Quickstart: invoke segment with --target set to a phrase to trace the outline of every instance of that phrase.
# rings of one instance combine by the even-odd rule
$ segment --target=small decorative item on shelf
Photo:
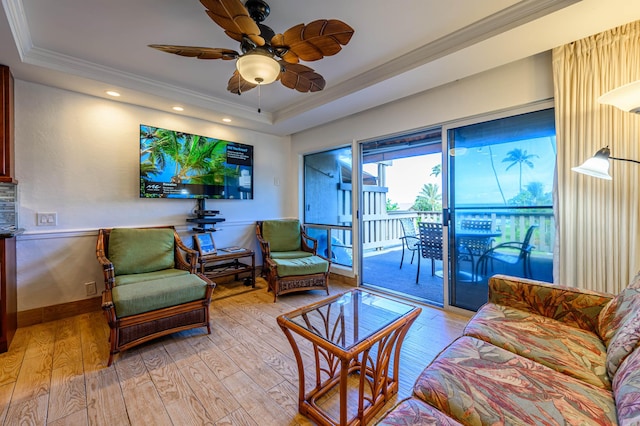
[[[246,248],[235,246],[232,246],[230,247],[221,248],[220,250],[221,252],[234,253],[245,251],[247,250]]]

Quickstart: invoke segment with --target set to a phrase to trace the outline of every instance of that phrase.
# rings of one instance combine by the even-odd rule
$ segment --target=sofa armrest
[[[261,235],[258,234],[257,237],[259,243],[263,258],[265,259],[270,257],[270,245],[268,241],[264,240]]]
[[[105,288],[111,290],[115,284],[115,273],[113,263],[106,257],[106,253],[104,245],[104,240],[103,231],[101,230],[98,238],[96,246],[96,256],[97,260],[102,267],[105,284]]]
[[[598,315],[602,309],[615,295],[591,291],[574,287],[555,285],[539,281],[504,275],[493,275],[489,281],[489,302],[522,310],[554,319],[575,327],[590,331],[596,332]]]
[[[317,254],[317,246],[318,244],[317,239],[314,238],[309,236],[304,229],[301,229],[301,249],[304,251],[312,253],[315,255]]]
[[[176,269],[186,270],[193,274],[196,273],[199,254],[198,251],[186,246],[182,241],[174,229],[174,238],[175,244],[174,248],[175,252],[175,265]]]

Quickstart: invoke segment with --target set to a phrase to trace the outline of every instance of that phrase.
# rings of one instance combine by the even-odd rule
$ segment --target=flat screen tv
[[[253,199],[253,146],[202,136],[140,124],[140,198],[198,198],[221,199]]]

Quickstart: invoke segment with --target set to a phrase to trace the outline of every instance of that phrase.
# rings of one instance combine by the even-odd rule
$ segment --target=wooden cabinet
[[[0,238],[0,278],[1,282],[0,289],[0,353],[8,351],[9,346],[17,328],[16,261],[16,240],[14,236],[10,238]]]
[[[8,67],[0,64],[0,109],[0,182],[14,182],[14,101],[14,84],[13,77]]]
[[[16,238],[11,232],[0,234],[0,352],[6,352],[8,349],[17,327],[17,289],[16,266]],[[15,184],[14,175],[14,111],[13,88],[13,78],[8,67],[0,65],[0,182]]]

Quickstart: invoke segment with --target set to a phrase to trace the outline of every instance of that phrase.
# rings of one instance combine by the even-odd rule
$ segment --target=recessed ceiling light
[[[228,123],[230,123],[232,120],[229,118],[223,118],[222,121]]]
[[[175,106],[171,108],[174,110],[177,111],[184,111],[184,108],[180,106]]]
[[[108,90],[107,92],[106,90],[106,94],[111,95],[109,96],[117,97],[121,96],[120,93],[112,90]]]

